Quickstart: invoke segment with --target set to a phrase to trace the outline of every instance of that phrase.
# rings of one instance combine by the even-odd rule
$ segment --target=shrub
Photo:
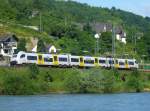
[[[5,76],[3,86],[4,84],[4,89],[3,90],[4,94],[14,95],[25,94],[29,94],[33,93],[29,91],[31,90],[28,90],[30,86],[30,80],[26,77],[21,75],[17,75],[12,73],[10,74],[8,74]]]
[[[112,93],[113,91],[115,80],[115,76],[114,78],[113,72],[106,72],[108,71],[104,72],[103,76],[104,75],[103,81],[104,89],[104,93]]]
[[[39,74],[39,67],[35,64],[30,64],[28,68],[29,68],[30,74],[30,78],[32,79],[36,79],[38,74]]]
[[[78,71],[74,71],[70,72],[70,73],[66,79],[65,78],[64,84],[67,90],[71,92],[72,93],[76,92],[80,92],[80,83],[81,79],[80,74]]]
[[[133,91],[140,92],[143,90],[143,84],[141,80],[142,80],[140,73],[137,71],[133,71],[128,77],[128,79],[126,83],[126,88],[130,91],[132,91],[135,92]]]

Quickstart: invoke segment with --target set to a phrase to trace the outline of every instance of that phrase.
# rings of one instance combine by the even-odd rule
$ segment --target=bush
[[[130,91],[132,91],[135,92],[133,91],[140,92],[144,89],[143,88],[142,79],[140,73],[137,71],[133,71],[128,77],[128,79],[126,83],[126,88]]]
[[[31,87],[30,80],[26,77],[21,75],[17,75],[12,73],[13,74],[7,74],[5,78],[4,79],[4,84],[3,82],[4,88],[3,90],[4,94],[14,95],[25,94],[31,94],[32,92],[28,89]]]
[[[114,88],[115,78],[113,74],[113,72],[106,72],[108,71],[102,73],[105,73],[103,74],[104,76],[103,81],[104,89],[104,93],[112,93]]]
[[[28,68],[29,68],[30,74],[30,78],[32,79],[36,79],[38,74],[39,74],[39,67],[35,64],[30,64]]]
[[[64,84],[67,90],[71,92],[71,93],[80,92],[80,83],[81,79],[80,74],[78,71],[74,71],[70,72],[70,73],[66,79],[65,78]]]

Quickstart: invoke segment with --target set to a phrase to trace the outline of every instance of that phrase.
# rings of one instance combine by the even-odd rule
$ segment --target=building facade
[[[17,50],[17,46],[18,38],[14,35],[3,35],[5,36],[1,36],[0,39],[0,55],[7,57],[11,57],[15,52]]]

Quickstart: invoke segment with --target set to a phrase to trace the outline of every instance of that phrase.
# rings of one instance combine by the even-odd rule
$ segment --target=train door
[[[80,57],[80,67],[84,67],[84,57]]]
[[[59,65],[58,56],[59,55],[53,55],[53,65],[58,66]]]
[[[98,66],[98,58],[95,58],[95,64],[94,62],[95,66]]]
[[[129,68],[128,61],[129,60],[125,60],[125,68],[128,69]]]
[[[38,65],[43,65],[44,63],[44,59],[42,54],[38,54]]]
[[[115,61],[115,68],[119,69],[117,68],[119,68],[119,63],[117,59]]]

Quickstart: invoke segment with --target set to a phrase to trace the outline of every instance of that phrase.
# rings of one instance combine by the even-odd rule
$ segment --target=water
[[[60,94],[44,95],[32,96],[0,96],[0,111],[150,111],[150,93],[143,93],[137,94],[133,93],[131,94],[106,94],[102,95],[96,94],[78,94],[74,95]]]

